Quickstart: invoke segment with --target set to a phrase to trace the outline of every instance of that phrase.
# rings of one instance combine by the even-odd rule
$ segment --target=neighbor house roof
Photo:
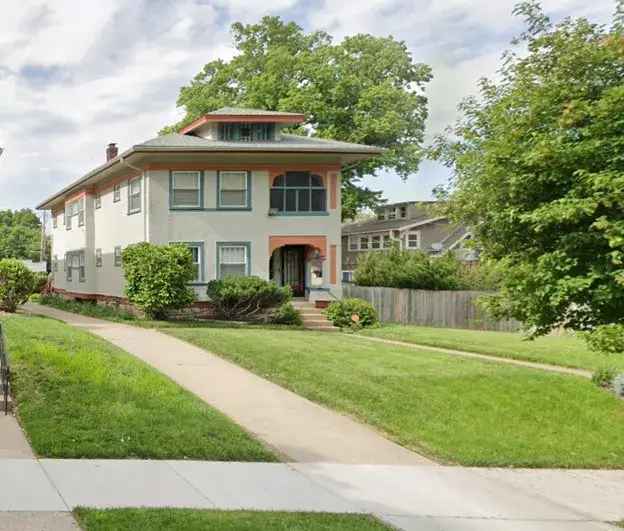
[[[401,229],[416,225],[420,225],[430,223],[442,218],[437,217],[435,218],[428,215],[409,219],[380,220],[374,219],[359,222],[343,225],[342,230],[342,234],[344,235],[384,231]]]

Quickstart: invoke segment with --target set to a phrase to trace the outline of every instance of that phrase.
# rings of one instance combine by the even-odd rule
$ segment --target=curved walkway
[[[551,372],[578,376],[591,379],[592,373],[587,370],[552,365],[536,362],[526,361],[464,351],[431,346],[421,344],[381,338],[374,337],[357,334],[344,334],[349,336],[371,341],[429,351],[438,352],[451,355],[474,358],[489,362],[502,363],[536,369]]]
[[[57,319],[95,334],[147,363],[169,377],[174,381],[229,417],[288,460],[295,462],[328,462],[349,464],[402,465],[435,464],[430,460],[386,439],[373,429],[345,416],[325,408],[254,374],[207,351],[159,331],[83,316],[36,304],[28,304],[23,307],[28,312]]]

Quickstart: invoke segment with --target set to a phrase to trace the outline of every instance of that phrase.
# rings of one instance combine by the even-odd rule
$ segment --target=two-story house
[[[318,299],[341,295],[340,263],[341,259],[341,166],[379,155],[380,148],[284,133],[283,129],[303,123],[302,114],[223,107],[202,117],[175,134],[167,134],[136,145],[119,155],[115,144],[108,145],[106,162],[45,200],[37,208],[52,211],[53,288],[68,297],[123,302],[124,293],[122,250],[128,245],[143,241],[159,244],[182,242],[191,249],[196,267],[195,289],[198,301],[205,300],[207,281],[230,275],[254,275],[293,287],[295,295]]]
[[[366,252],[373,252],[386,250],[394,246],[407,250],[422,251],[434,256],[438,256],[450,251],[454,252],[459,259],[468,262],[478,261],[478,253],[464,246],[471,236],[466,226],[453,224],[447,217],[437,214],[434,208],[435,202],[425,201],[412,201],[384,205],[377,209],[373,218],[358,222],[344,224],[342,230],[342,277],[345,282],[351,281],[359,257]]]

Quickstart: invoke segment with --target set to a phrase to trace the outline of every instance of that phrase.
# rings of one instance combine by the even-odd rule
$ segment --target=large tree
[[[206,64],[190,83],[181,88],[177,104],[186,109],[186,115],[180,123],[164,128],[162,133],[175,131],[202,115],[223,106],[238,106],[305,113],[307,119],[304,127],[294,132],[383,147],[388,150],[378,158],[346,168],[343,174],[343,217],[353,217],[360,208],[376,206],[381,194],[360,185],[362,177],[375,174],[380,169],[393,170],[405,179],[416,171],[423,154],[422,145],[427,108],[424,86],[431,78],[430,67],[414,62],[405,44],[390,37],[377,37],[361,34],[348,37],[336,45],[325,31],[306,33],[295,23],[286,23],[278,17],[265,17],[257,24],[244,25],[238,22],[232,25],[233,38],[238,54],[230,61],[216,60]]]
[[[451,214],[471,226],[485,255],[499,261],[505,272],[505,285],[501,296],[491,306],[500,315],[512,316],[524,322],[534,335],[544,334],[557,327],[585,330],[624,324],[624,40],[620,4],[611,28],[590,23],[586,18],[566,19],[554,26],[536,1],[519,3],[514,12],[524,17],[528,28],[516,42],[521,50],[505,54],[498,81],[482,80],[479,97],[468,98],[461,105],[462,117],[446,138],[439,139],[435,153],[455,170],[448,190]]]
[[[0,210],[0,259],[9,258],[26,259],[39,260],[41,238],[41,226],[40,221],[36,214],[30,209],[14,210]]]

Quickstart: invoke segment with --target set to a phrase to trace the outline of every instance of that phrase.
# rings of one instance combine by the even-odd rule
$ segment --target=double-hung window
[[[52,268],[53,272],[58,272],[58,256],[54,254],[52,264]]]
[[[384,249],[390,248],[392,245],[391,237],[390,234],[384,234],[382,237],[382,244]]]
[[[368,250],[369,246],[369,240],[368,236],[362,236],[364,237],[360,237],[360,249],[363,250]]]
[[[95,250],[95,265],[97,268],[101,268],[103,264],[102,254],[102,250],[103,249],[99,248]]]
[[[190,281],[193,283],[200,283],[204,281],[203,250],[203,243],[199,242],[170,242],[178,245],[183,245],[187,247],[190,251],[192,256],[192,260],[194,272],[194,278]]]
[[[416,249],[420,248],[420,231],[408,231],[406,238],[406,247],[409,249]]]
[[[95,194],[94,203],[94,208],[96,209],[100,209],[102,205],[101,200],[101,194],[102,193],[98,192]]]
[[[121,199],[121,185],[120,183],[113,185],[113,202],[119,202]]]
[[[250,193],[249,189],[250,181],[250,174],[246,171],[219,171],[218,176],[218,208],[250,208]]]
[[[118,246],[114,247],[114,266],[119,268],[122,264],[122,250],[121,246]]]
[[[141,177],[136,177],[128,182],[128,214],[132,214],[136,213],[141,212],[142,184]]]
[[[352,251],[357,251],[358,249],[358,245],[357,238],[355,237],[350,236],[349,239],[349,250]]]
[[[73,276],[73,271],[78,270],[78,278],[80,282],[84,282],[86,279],[86,259],[84,249],[79,251],[72,251],[65,254],[65,262],[66,280],[71,283]]]
[[[297,213],[326,212],[326,191],[321,176],[305,171],[292,171],[275,177],[271,188],[270,197],[270,210],[280,213]]]
[[[52,225],[55,230],[58,226],[58,214],[54,213],[52,216]]]
[[[371,237],[371,248],[374,249],[380,249],[381,247],[381,237],[380,235],[376,235]]]
[[[72,226],[72,220],[74,216],[78,216],[78,226],[84,226],[84,197],[81,198],[66,204],[65,209],[65,222],[67,230],[71,230]]]
[[[220,243],[217,248],[218,262],[218,278],[246,276],[249,274],[249,245],[244,243]]]
[[[203,206],[202,193],[202,177],[201,172],[193,171],[176,171],[171,173],[171,207],[183,209],[188,208],[200,208]]]

